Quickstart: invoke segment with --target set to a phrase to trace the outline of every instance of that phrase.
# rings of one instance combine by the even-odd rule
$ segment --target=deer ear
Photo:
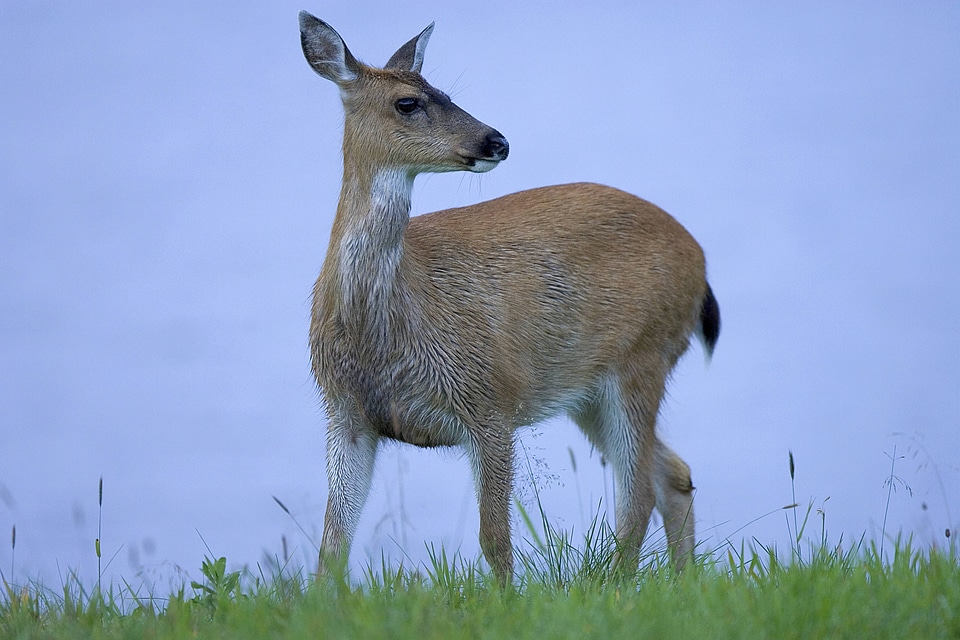
[[[338,84],[355,80],[359,74],[360,66],[336,31],[326,23],[305,11],[300,11],[299,20],[302,48],[307,61],[316,73]]]
[[[417,36],[399,48],[386,64],[385,68],[390,69],[420,73],[422,68],[425,49],[434,28],[434,23],[431,23]]]

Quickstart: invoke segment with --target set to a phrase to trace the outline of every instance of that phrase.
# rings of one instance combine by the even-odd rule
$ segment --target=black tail
[[[721,326],[721,322],[719,305],[715,297],[709,284],[707,284],[707,289],[705,294],[701,303],[700,316],[700,321],[698,334],[706,352],[708,358],[712,356],[714,349],[719,337]]]

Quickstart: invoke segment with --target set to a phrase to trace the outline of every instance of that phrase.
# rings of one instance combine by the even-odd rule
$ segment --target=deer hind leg
[[[692,483],[689,466],[673,451],[658,439],[656,449],[655,489],[656,493],[656,506],[663,518],[670,552],[676,569],[681,570],[693,554],[695,542],[693,501],[694,487]]]
[[[478,498],[480,521],[479,541],[484,555],[502,587],[511,582],[513,574],[513,554],[510,521],[510,501],[512,493],[514,467],[513,454],[513,433],[502,427],[482,427],[473,432],[466,447],[471,463]]]
[[[616,507],[617,565],[629,571],[635,571],[639,563],[639,552],[656,500],[654,481],[656,440],[655,421],[663,384],[652,389],[623,381],[619,376],[612,375],[602,380],[593,399],[570,416],[611,464],[614,471],[616,488]]]
[[[327,439],[327,461],[328,495],[320,554],[318,573],[338,575],[345,571],[351,544],[362,510],[370,489],[379,436],[359,416],[351,412],[338,411],[330,406]]]

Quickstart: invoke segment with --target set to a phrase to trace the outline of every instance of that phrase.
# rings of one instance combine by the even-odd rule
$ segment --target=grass
[[[126,585],[102,587],[99,577],[89,592],[73,574],[57,592],[38,585],[11,585],[0,575],[0,638],[389,638],[427,640],[434,638],[654,638],[960,638],[960,564],[953,541],[946,549],[915,550],[907,538],[845,546],[829,543],[823,518],[816,542],[805,542],[813,504],[799,520],[796,502],[785,508],[792,547],[784,555],[759,543],[726,546],[698,555],[684,573],[676,574],[661,553],[647,553],[638,572],[625,576],[613,570],[616,541],[606,521],[598,517],[579,538],[551,526],[541,511],[539,528],[521,503],[517,506],[530,538],[517,555],[517,576],[512,586],[502,590],[481,562],[431,548],[427,567],[368,566],[362,576],[332,578],[319,581],[279,565],[269,574],[227,570],[226,558],[206,558],[200,570],[204,578],[161,598]],[[790,455],[791,481],[795,468]]]
[[[182,589],[164,601],[135,593],[128,587],[85,593],[74,579],[60,593],[7,585],[0,606],[0,638],[406,638],[560,638],[575,637],[736,638],[887,637],[960,638],[960,567],[954,554],[936,550],[923,553],[898,540],[888,562],[881,561],[877,546],[845,550],[812,547],[803,561],[781,562],[774,552],[758,547],[727,553],[727,557],[700,556],[692,569],[677,575],[654,557],[633,579],[619,580],[588,562],[572,566],[549,566],[542,554],[526,557],[516,587],[504,591],[475,563],[436,552],[428,570],[371,569],[357,585],[338,579],[320,585],[297,575],[266,579],[227,570],[225,559],[206,560],[203,567],[204,581]]]

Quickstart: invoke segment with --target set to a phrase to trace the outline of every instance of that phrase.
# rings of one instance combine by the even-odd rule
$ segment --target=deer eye
[[[400,98],[395,102],[395,107],[398,112],[405,115],[409,115],[416,111],[420,106],[418,100],[414,98]]]

